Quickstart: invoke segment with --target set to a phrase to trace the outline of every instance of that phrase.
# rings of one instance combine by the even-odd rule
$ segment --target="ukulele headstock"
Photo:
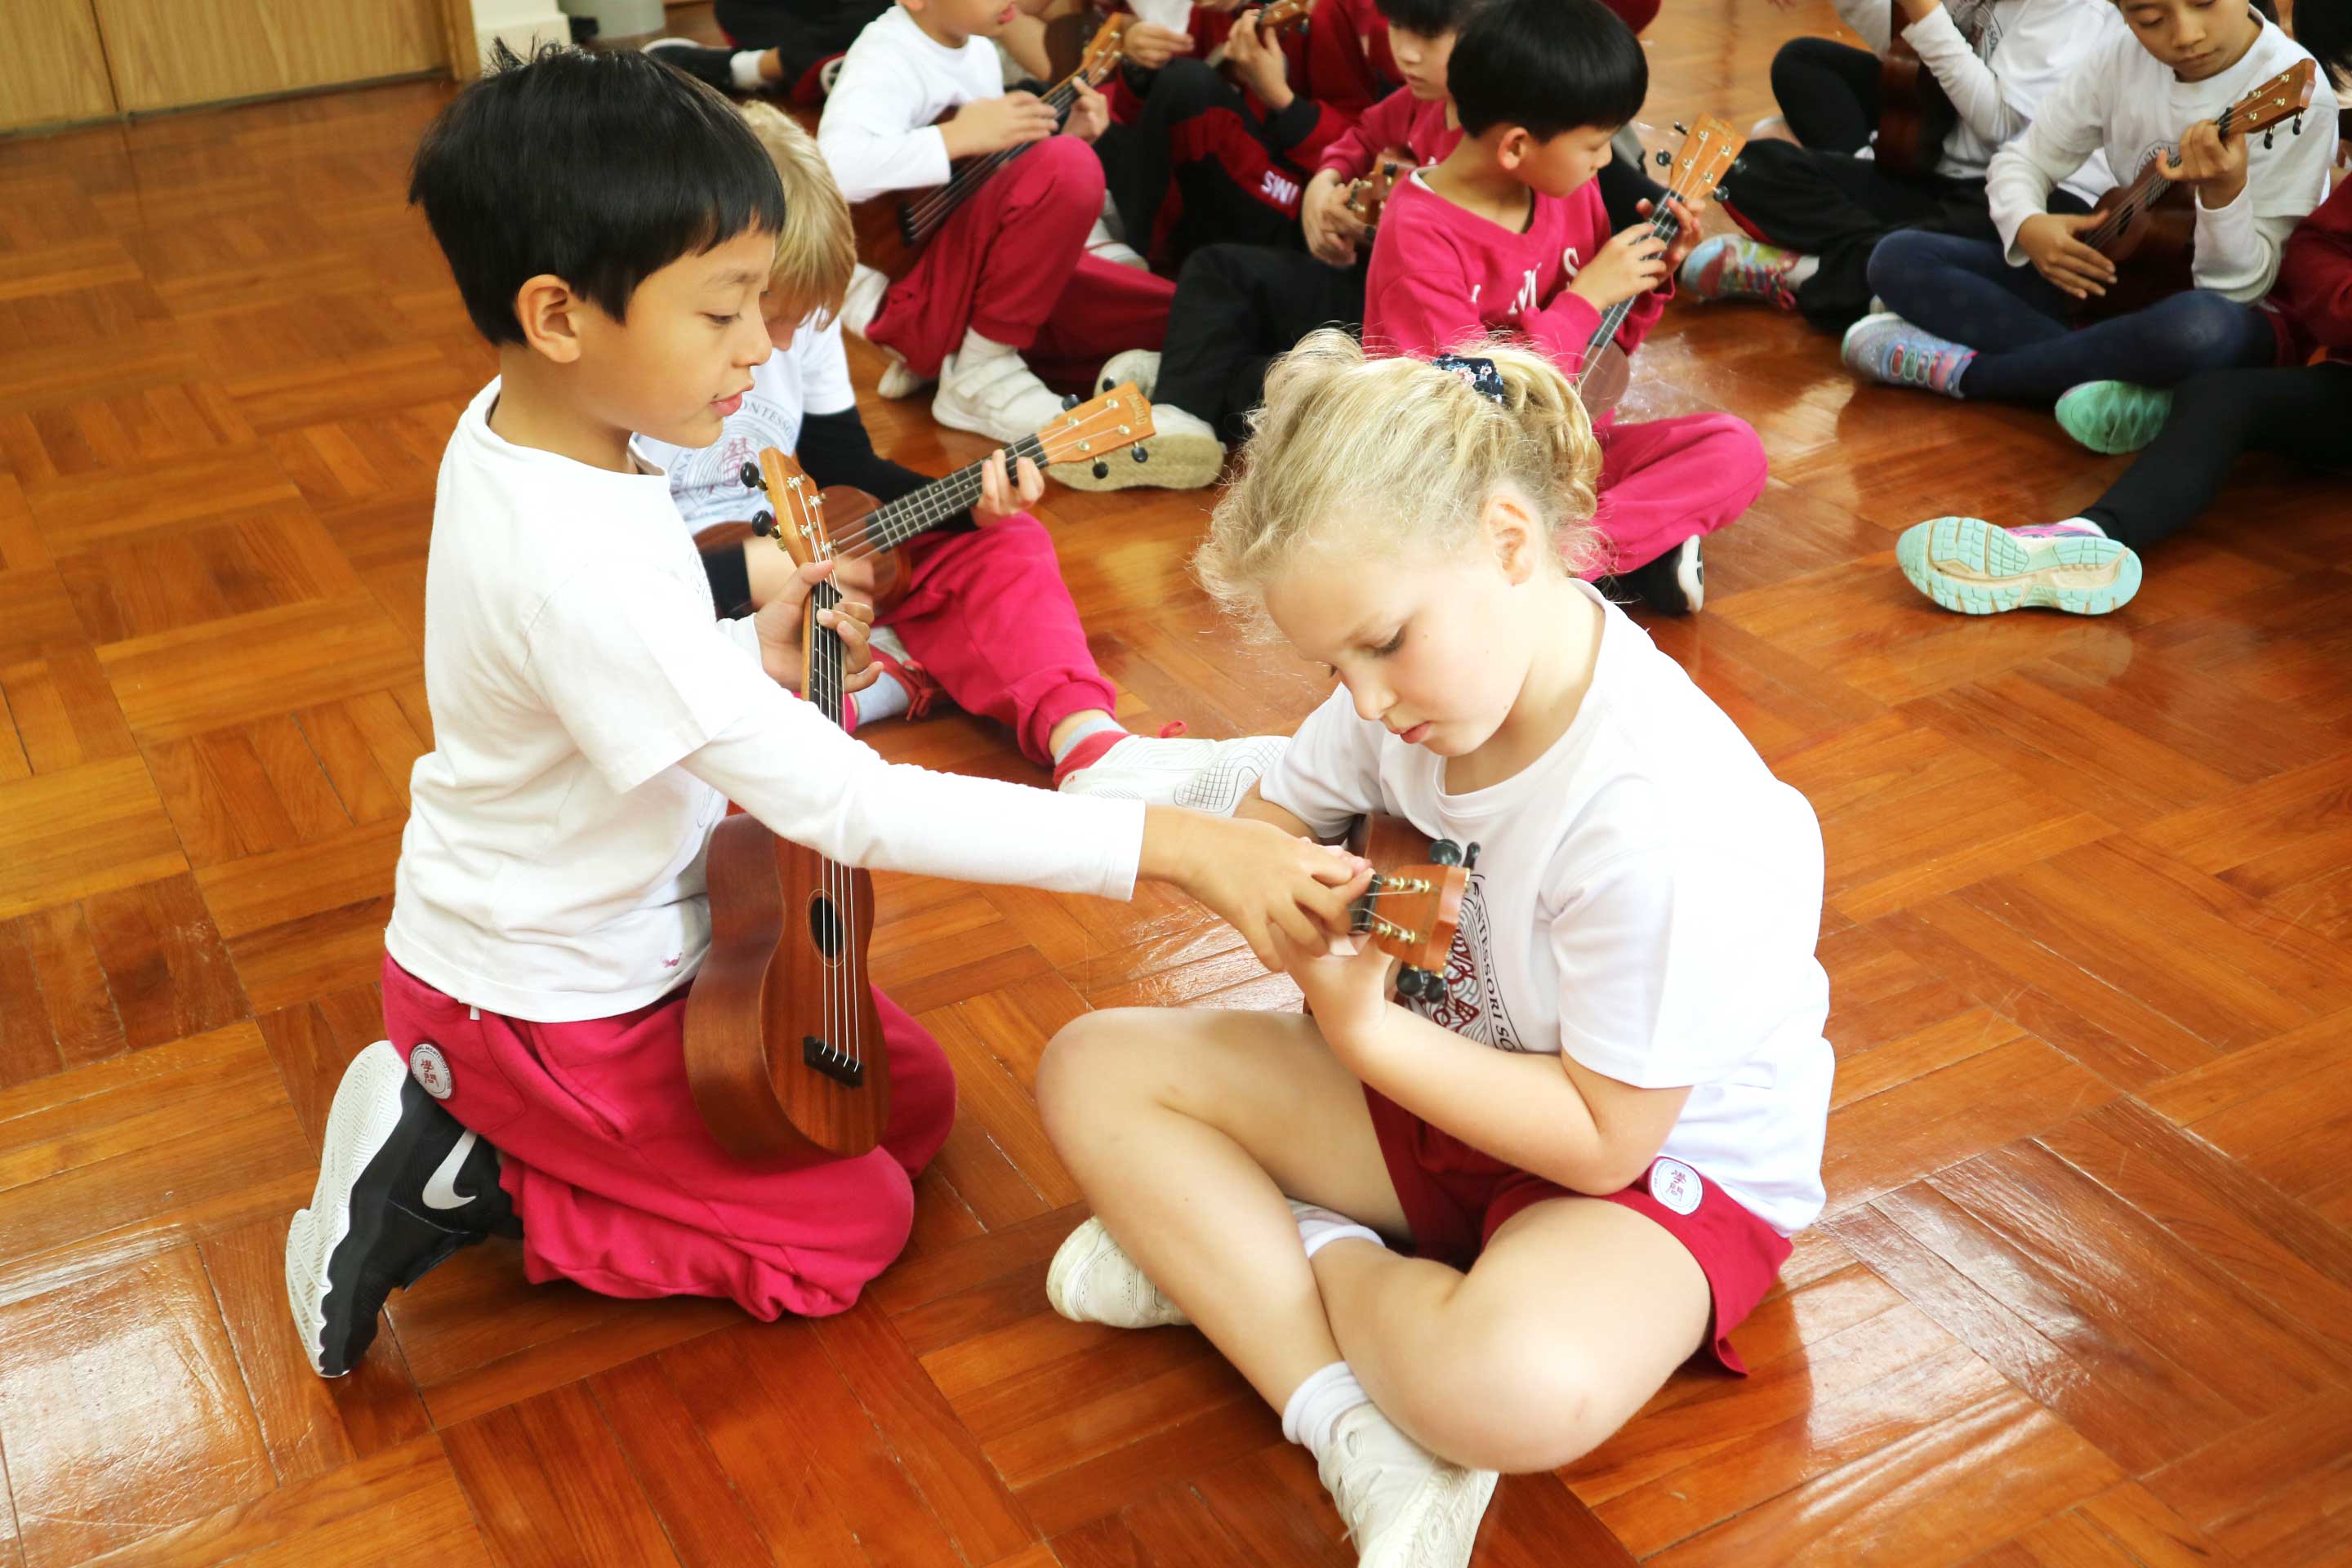
[[[761,451],[757,466],[747,464],[741,477],[747,485],[764,491],[773,510],[761,512],[752,522],[756,534],[772,534],[798,565],[830,557],[834,550],[825,524],[820,490],[792,455],[770,447]]]
[[[1745,138],[1723,119],[1703,116],[1686,131],[1680,151],[1671,155],[1660,153],[1661,167],[1666,171],[1667,195],[1688,205],[1696,196],[1716,193],[1745,145]]]
[[[1369,226],[1376,220],[1397,184],[1411,174],[1415,166],[1412,155],[1401,150],[1390,149],[1380,153],[1369,173],[1350,184],[1347,205],[1349,211]]]
[[[2300,118],[2309,107],[2316,85],[2316,66],[2308,58],[2256,87],[2229,109],[2224,123],[2229,129],[2242,131],[2249,136],[2267,130],[2290,118],[2296,120],[2295,132],[2300,134]]]
[[[1041,450],[1040,465],[1086,461],[1099,462],[1120,446],[1135,448],[1138,462],[1142,460],[1141,444],[1154,434],[1151,405],[1129,382],[1081,404],[1073,405],[1035,434],[1035,439]]]
[[[1123,13],[1108,16],[1086,46],[1073,77],[1083,80],[1089,86],[1097,86],[1110,76],[1123,60],[1123,31],[1135,18]]]
[[[1357,935],[1369,937],[1374,946],[1414,970],[1442,973],[1447,963],[1468,881],[1468,871],[1462,864],[1434,864],[1393,868],[1375,873],[1370,889],[1356,909],[1354,924]]]
[[[1260,37],[1270,37],[1286,29],[1304,26],[1309,19],[1316,0],[1274,0],[1260,9],[1257,25]]]

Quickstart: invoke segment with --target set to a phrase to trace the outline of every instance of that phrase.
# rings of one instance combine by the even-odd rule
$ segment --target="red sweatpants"
[[[906,546],[911,578],[908,597],[878,620],[897,631],[914,659],[925,667],[959,708],[1010,725],[1024,755],[1041,765],[1051,765],[1047,737],[1062,720],[1088,709],[1114,712],[1117,694],[1094,660],[1047,531],[1034,518],[1024,512],[966,533],[922,535]]]
[[[386,1032],[404,1060],[416,1044],[431,1041],[447,1062],[453,1090],[445,1107],[501,1152],[503,1184],[522,1224],[525,1268],[532,1283],[564,1278],[612,1297],[728,1296],[758,1319],[843,1312],[903,1248],[912,1223],[912,1179],[941,1147],[954,1119],[956,1084],[938,1043],[885,995],[876,993],[891,1077],[892,1115],[881,1146],[857,1158],[743,1163],[724,1152],[705,1130],[688,1089],[682,1051],[686,990],[620,1016],[565,1024],[536,1023],[474,1010],[416,979],[387,956],[382,973]]]
[[[1656,559],[1689,538],[1715,532],[1737,519],[1761,495],[1768,475],[1767,458],[1759,437],[1745,421],[1727,413],[1680,416],[1633,424],[1601,426],[1595,432],[1604,452],[1595,523],[1613,548],[1613,556],[1595,574],[1627,572]]]
[[[1104,359],[1121,351],[1161,348],[1175,283],[1148,272],[1099,260],[1085,253],[1086,239],[1102,211],[1105,184],[1101,165],[1090,145],[1063,134],[1036,144],[998,172],[947,221],[908,276],[889,289],[867,331],[868,341],[897,352],[917,375],[932,378],[969,330],[1019,350],[1039,377],[1064,389],[1089,388]]]

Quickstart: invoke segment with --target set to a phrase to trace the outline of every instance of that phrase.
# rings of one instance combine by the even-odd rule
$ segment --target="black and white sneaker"
[[[684,37],[667,37],[644,45],[643,52],[726,93],[740,90],[733,79],[731,64],[735,51],[728,48],[706,46]]]
[[[1678,616],[1698,612],[1704,605],[1704,567],[1701,538],[1693,536],[1654,561],[1633,570],[1601,581],[1602,592],[1614,600],[1629,595],[1639,598],[1658,614]]]
[[[292,1216],[284,1260],[289,1310],[311,1366],[323,1377],[341,1376],[360,1361],[375,1336],[381,1310],[393,1289],[407,1287],[453,1254],[494,1234],[520,1237],[520,1227],[500,1183],[498,1152],[456,1121],[415,1079],[389,1040],[368,1046],[348,1067],[338,1087],[326,1131],[320,1171],[310,1205]]]

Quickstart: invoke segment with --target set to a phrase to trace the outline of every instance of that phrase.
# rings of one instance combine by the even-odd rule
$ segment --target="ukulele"
[[[1720,118],[1704,117],[1692,129],[1675,123],[1685,138],[1678,153],[1657,153],[1658,164],[1670,172],[1665,195],[1655,200],[1649,222],[1650,232],[1672,244],[1682,227],[1668,204],[1669,197],[1689,206],[1694,196],[1705,191],[1720,202],[1727,194],[1720,184],[1744,145],[1745,139]],[[1630,385],[1630,360],[1614,340],[1638,295],[1619,301],[1602,312],[1599,326],[1587,343],[1582,363],[1572,380],[1590,416],[1595,418],[1616,406]]]
[[[1308,25],[1316,0],[1274,0],[1258,11],[1257,26],[1261,41],[1270,43],[1287,32],[1305,29]],[[1218,69],[1228,81],[1238,87],[1244,85],[1241,76],[1229,60],[1225,45],[1221,43],[1207,55],[1206,63]]]
[[[1937,77],[1905,37],[1901,0],[1890,0],[1889,44],[1879,64],[1880,110],[1874,145],[1875,160],[1887,174],[1902,177],[1922,178],[1935,174],[1945,140],[1958,122],[1958,112]],[[1990,9],[1990,0],[1948,0],[1945,7],[1972,49],[1978,45]]]
[[[1352,906],[1351,930],[1401,963],[1393,986],[1401,997],[1435,1001],[1446,994],[1445,973],[1469,879],[1480,849],[1475,843],[1464,847],[1447,839],[1432,840],[1400,816],[1372,815],[1356,817],[1346,837],[1347,848],[1376,865],[1393,868],[1376,872],[1369,889]]]
[[[836,561],[872,561],[873,588],[869,597],[877,616],[902,603],[910,584],[902,548],[909,540],[970,510],[982,498],[985,459],[970,465],[885,505],[866,491],[845,486],[828,487],[821,494]],[[1089,460],[1097,479],[1107,478],[1108,456],[1124,446],[1136,462],[1146,460],[1142,444],[1155,434],[1151,405],[1130,382],[1082,404],[1067,397],[1065,411],[1045,427],[1005,448],[1011,466],[1025,456],[1039,467]],[[765,538],[780,528],[773,512],[761,510],[748,523],[720,524],[696,536],[698,549],[740,544],[743,531]],[[741,477],[748,489],[765,489],[760,467],[746,463]]]
[[[683,1046],[690,1092],[708,1130],[729,1153],[746,1160],[818,1153],[848,1158],[872,1150],[881,1137],[890,1109],[887,1058],[866,961],[875,909],[870,874],[774,835],[754,816],[740,813],[722,819],[708,845],[707,880],[712,926],[710,951],[688,990]],[[768,447],[758,464],[763,486],[783,516],[774,533],[798,563],[834,556],[816,489],[792,457]],[[812,587],[803,625],[802,695],[836,724],[845,716],[848,655],[836,631],[818,624],[817,612],[837,607],[842,596],[828,579]]]
[[[2164,155],[2152,157],[2134,181],[2104,193],[2094,206],[2102,220],[2075,237],[2110,258],[2118,274],[2105,293],[2074,303],[2077,320],[2097,321],[2143,309],[2172,294],[2194,288],[2195,194],[2191,187],[2176,184],[2163,175]],[[2315,64],[2308,58],[2259,85],[2212,121],[2225,139],[2236,129],[2250,136],[2262,132],[2264,147],[2273,146],[2276,124],[2293,118],[2292,134],[2301,135],[2303,113],[2310,104],[2316,79]]]
[[[852,218],[860,258],[896,283],[911,271],[925,247],[955,212],[1001,168],[1022,154],[1034,143],[1025,143],[960,161],[945,184],[924,191],[889,193],[852,205]],[[1117,68],[1122,57],[1120,37],[1125,17],[1115,16],[1104,22],[1087,47],[1075,71],[1044,95],[1042,101],[1055,111],[1058,128],[1066,123],[1077,100],[1079,86],[1097,87]]]
[[[1368,234],[1376,229],[1380,215],[1396,184],[1412,174],[1417,166],[1413,155],[1404,149],[1391,148],[1381,151],[1370,172],[1350,183],[1347,188],[1346,207],[1363,223]]]

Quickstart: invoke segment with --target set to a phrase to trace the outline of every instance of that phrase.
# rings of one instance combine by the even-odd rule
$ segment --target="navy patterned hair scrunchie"
[[[1486,358],[1444,354],[1433,358],[1430,362],[1433,367],[1454,375],[1473,390],[1500,404],[1507,402],[1507,390],[1493,362]]]

